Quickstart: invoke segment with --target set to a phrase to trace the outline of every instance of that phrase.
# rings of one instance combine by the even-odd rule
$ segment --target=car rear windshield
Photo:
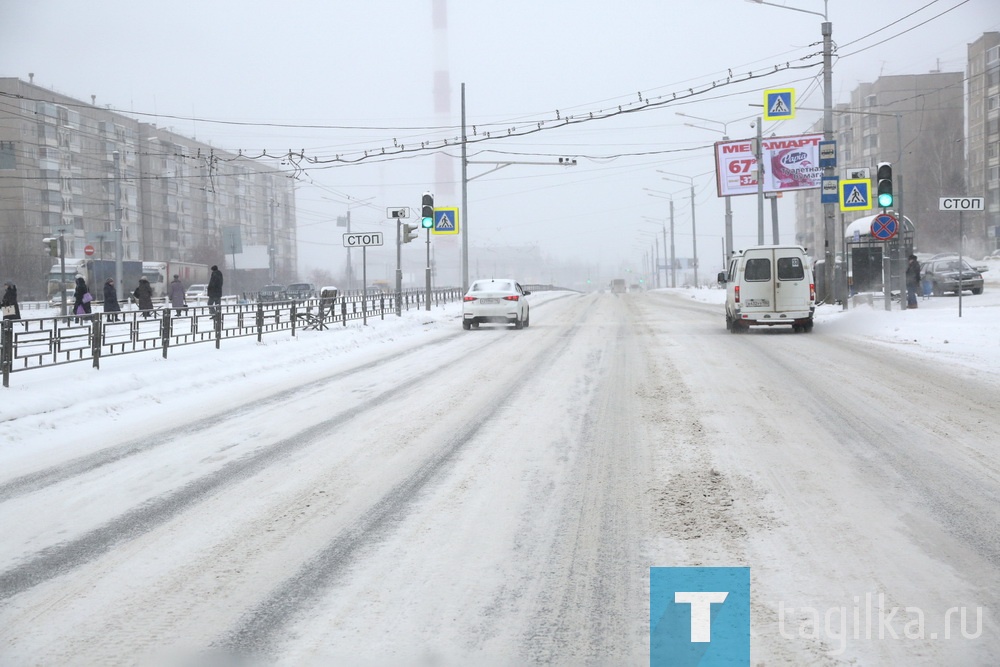
[[[804,268],[801,258],[797,257],[779,257],[777,260],[777,275],[779,280],[795,281],[804,279]]]
[[[748,281],[768,281],[771,277],[771,263],[769,259],[763,258],[754,259],[752,258],[747,260],[744,272],[745,279]]]
[[[513,285],[508,281],[479,281],[473,284],[471,291],[513,291]]]

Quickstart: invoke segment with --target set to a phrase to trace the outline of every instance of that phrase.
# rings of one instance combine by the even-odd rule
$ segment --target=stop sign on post
[[[94,245],[88,244],[83,248],[85,255],[90,256],[94,255],[95,251]]]

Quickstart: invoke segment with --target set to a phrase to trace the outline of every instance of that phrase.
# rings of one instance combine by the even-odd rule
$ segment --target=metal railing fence
[[[83,316],[25,317],[16,320],[4,319],[0,325],[0,365],[3,387],[9,387],[10,374],[64,364],[90,361],[94,369],[100,369],[101,358],[159,350],[165,359],[171,347],[214,342],[217,350],[225,339],[254,336],[260,341],[265,334],[289,331],[294,337],[299,329],[326,330],[337,324],[344,326],[351,320],[378,318],[397,314],[396,296],[393,292],[372,295],[350,294],[331,298],[250,303],[225,303],[215,306],[188,306],[181,309],[166,307],[145,311],[129,310],[119,313],[97,312]],[[400,294],[399,311],[428,306],[425,290],[408,290]],[[431,291],[431,306],[441,305],[463,298],[460,288],[443,288]]]

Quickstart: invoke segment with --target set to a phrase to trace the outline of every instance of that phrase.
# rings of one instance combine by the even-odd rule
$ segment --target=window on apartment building
[[[1000,166],[993,166],[988,168],[988,176],[987,178],[988,182],[993,183],[1000,181]]]
[[[864,147],[867,149],[871,149],[873,150],[878,148],[878,135],[874,134],[866,135],[864,142]]]
[[[986,134],[989,135],[1000,133],[1000,118],[993,118],[988,120],[987,119],[986,128]]]
[[[1000,108],[1000,95],[990,95],[987,100],[987,107],[988,111],[992,111]]]
[[[1000,157],[1000,142],[996,141],[988,143],[987,150],[987,159],[995,159]]]
[[[996,46],[986,50],[986,63],[989,64],[1000,62],[1000,46]]]
[[[865,106],[870,108],[877,106],[877,95],[868,95],[865,99]]]
[[[849,146],[842,149],[843,159],[845,163],[849,163],[853,160],[852,151]]]
[[[0,141],[0,170],[13,169],[17,169],[15,149],[13,141]]]

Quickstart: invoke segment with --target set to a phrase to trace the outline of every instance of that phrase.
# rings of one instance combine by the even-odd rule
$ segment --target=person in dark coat
[[[909,257],[905,275],[906,279],[907,299],[907,309],[914,309],[918,308],[918,303],[917,294],[920,289],[921,277],[921,268],[916,255],[911,254]]]
[[[103,289],[104,311],[107,316],[107,321],[118,321],[121,310],[119,303],[113,278],[108,278],[105,282]]]
[[[2,319],[20,319],[19,305],[17,301],[17,293],[16,286],[8,280],[5,284],[5,290],[0,305],[5,309],[13,308],[13,313],[10,314],[4,313]]]
[[[76,321],[80,322],[87,319],[85,316],[92,314],[90,302],[92,298],[85,280],[82,276],[77,276],[74,293],[74,303],[73,314],[77,316]]]
[[[185,288],[179,279],[179,275],[174,274],[172,282],[169,284],[168,295],[172,306],[176,311],[176,315],[180,316],[185,306],[184,300],[185,298]]]
[[[216,264],[211,267],[211,274],[207,289],[207,294],[208,298],[207,305],[216,307],[212,311],[213,315],[218,315],[220,311],[223,283],[223,275]]]
[[[134,290],[133,295],[138,304],[139,309],[143,312],[143,317],[147,318],[153,315],[152,290],[151,286],[147,278],[144,276],[140,278],[137,288]]]

